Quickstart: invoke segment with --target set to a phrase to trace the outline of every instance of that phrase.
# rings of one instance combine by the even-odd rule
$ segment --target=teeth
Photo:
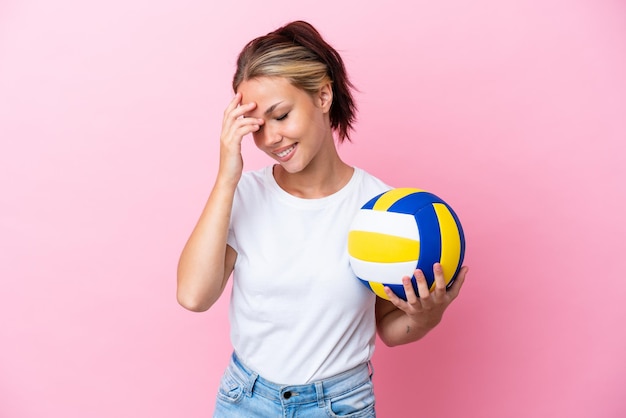
[[[291,153],[295,146],[295,143],[294,145],[287,149],[279,153],[276,153],[277,156],[281,158],[284,157],[290,153]]]

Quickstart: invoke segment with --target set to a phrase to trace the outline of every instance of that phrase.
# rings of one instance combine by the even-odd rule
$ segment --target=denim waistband
[[[244,392],[248,397],[253,394],[284,404],[301,404],[315,402],[323,408],[325,399],[338,396],[348,392],[361,385],[369,382],[373,374],[373,367],[369,361],[350,370],[328,378],[302,385],[283,385],[275,383],[263,378],[257,373],[244,365],[233,351],[231,362],[231,372],[237,376],[245,383]]]

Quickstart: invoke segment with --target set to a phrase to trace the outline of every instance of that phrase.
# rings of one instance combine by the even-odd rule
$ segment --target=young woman
[[[376,329],[382,341],[391,346],[418,340],[439,323],[446,308],[458,294],[468,269],[463,267],[453,285],[447,291],[440,265],[435,264],[436,288],[431,293],[420,270],[415,272],[420,299],[407,276],[403,279],[408,301],[402,300],[386,289],[391,302],[376,297],[357,280],[350,268],[347,253],[347,231],[354,215],[367,200],[391,187],[360,169],[346,164],[338,154],[335,141],[349,140],[356,110],[347,73],[340,55],[306,22],[296,21],[252,41],[240,53],[232,86],[236,94],[224,111],[218,174],[206,206],[179,259],[177,296],[180,304],[191,311],[207,311],[220,296],[233,272],[233,284],[230,305],[231,336],[234,352],[218,391],[215,417],[334,416],[375,417],[370,361],[374,348]],[[257,147],[277,163],[255,172],[243,172],[241,141],[250,133]]]

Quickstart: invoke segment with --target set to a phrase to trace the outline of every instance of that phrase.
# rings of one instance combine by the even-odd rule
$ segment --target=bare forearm
[[[232,271],[236,257],[235,251],[226,244],[235,190],[243,172],[243,161],[241,153],[241,143],[244,136],[257,131],[266,122],[262,119],[244,116],[258,106],[254,102],[242,103],[242,94],[237,92],[225,110],[220,137],[220,159],[217,179],[203,212],[181,255],[178,268],[178,279],[177,296],[180,304],[191,310],[198,311],[207,310],[219,298]]]
[[[232,269],[232,265],[227,266],[226,245],[234,192],[236,186],[228,183],[224,184],[217,182],[212,191],[197,224],[191,234],[181,254],[178,267],[177,282],[177,296],[179,303],[188,309],[195,311],[204,311],[211,307],[221,294]]]
[[[421,323],[414,321],[402,311],[398,309],[394,309],[386,314],[378,323],[378,333],[382,341],[389,346],[395,346],[415,342],[423,337],[438,324],[429,324],[425,322]]]

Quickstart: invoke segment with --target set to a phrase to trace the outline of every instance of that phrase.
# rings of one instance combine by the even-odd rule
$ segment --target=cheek
[[[291,120],[283,126],[282,133],[283,136],[289,138],[294,139],[298,138],[303,135],[302,134],[302,124],[294,120]]]
[[[313,123],[312,115],[305,114],[301,114],[287,120],[281,129],[282,135],[288,138],[295,139],[301,138],[309,133],[312,127]]]

